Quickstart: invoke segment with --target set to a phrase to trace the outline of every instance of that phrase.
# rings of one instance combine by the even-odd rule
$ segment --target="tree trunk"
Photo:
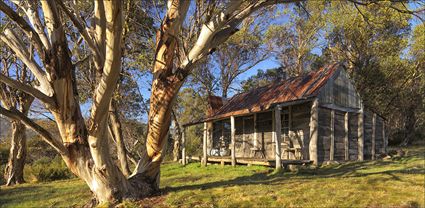
[[[404,139],[400,146],[406,146],[410,144],[411,143],[415,133],[416,118],[415,111],[416,107],[415,104],[411,104],[407,109],[405,115],[404,134]]]
[[[120,165],[122,171],[125,176],[129,176],[131,171],[128,164],[127,157],[127,150],[125,146],[124,140],[123,138],[121,120],[120,122],[118,111],[117,109],[115,100],[112,100],[111,103],[110,108],[109,119],[110,119],[109,123],[109,127],[111,131],[113,139],[116,144],[117,151],[117,155]]]
[[[180,153],[181,140],[182,136],[182,132],[178,121],[174,111],[173,110],[172,114],[175,125],[175,132],[173,138],[174,138],[173,153],[173,161],[176,162],[180,159],[181,154]]]
[[[138,164],[136,169],[137,175],[142,175],[154,190],[159,190],[160,164],[163,158],[163,150],[165,146],[169,129],[171,122],[171,114],[173,102],[178,91],[182,85],[183,81],[173,76],[167,78],[167,80],[155,79],[152,89],[148,126],[148,133],[146,143],[146,150]]]
[[[21,122],[17,121],[12,121],[12,127],[11,144],[8,163],[5,169],[5,175],[6,185],[9,186],[16,184],[26,183],[25,182],[23,175],[24,168],[27,149],[26,148],[26,127]]]

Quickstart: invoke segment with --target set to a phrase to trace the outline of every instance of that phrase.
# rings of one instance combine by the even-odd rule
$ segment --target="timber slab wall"
[[[238,164],[253,165],[260,165],[264,166],[273,167],[275,166],[275,160],[268,159],[248,158],[236,158],[236,163]],[[232,160],[231,161],[231,157],[225,157],[209,156],[207,159],[207,163],[212,163],[231,164]],[[282,166],[293,165],[308,165],[312,163],[314,161],[308,160],[281,160]],[[203,157],[197,156],[187,156],[186,158],[188,162],[193,161],[201,161]]]

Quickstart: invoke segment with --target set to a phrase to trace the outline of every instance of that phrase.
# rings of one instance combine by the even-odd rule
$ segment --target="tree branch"
[[[36,2],[32,1],[24,1],[26,2],[19,0],[12,0],[13,3],[21,8],[25,13],[28,18],[28,19],[39,36],[45,48],[45,49],[50,50],[51,46],[46,34],[45,35],[44,27],[40,19],[40,17],[38,7]]]
[[[62,155],[66,155],[67,151],[65,147],[62,143],[57,140],[55,140],[49,132],[45,129],[30,119],[22,113],[18,111],[14,110],[8,110],[0,106],[0,114],[1,114],[13,120],[17,120],[20,121],[30,128],[34,130],[36,132],[41,135],[43,140],[50,145],[58,152]]]
[[[56,108],[56,104],[54,99],[53,98],[46,95],[40,91],[36,89],[31,86],[24,84],[18,81],[12,79],[2,74],[0,74],[0,82],[4,83],[9,86],[13,88],[21,90],[29,94],[43,102],[45,104],[46,104],[49,109],[53,109]]]
[[[42,92],[48,96],[52,96],[54,94],[46,75],[46,74],[41,68],[33,59],[30,54],[26,49],[26,47],[12,30],[8,29],[7,28],[4,32],[0,34],[0,39],[8,45],[9,47],[16,55],[31,71],[40,83],[40,87]]]
[[[106,35],[106,46],[107,44],[105,62],[103,70],[102,76],[95,90],[94,101],[91,111],[91,120],[94,126],[90,126],[88,130],[96,130],[91,128],[95,126],[108,114],[109,105],[118,80],[121,69],[121,52],[122,30],[122,25],[123,21],[122,10],[120,3],[114,2],[104,2],[104,8],[106,12],[107,19],[107,24],[112,26],[107,28]]]
[[[66,7],[62,0],[55,0],[59,5],[65,13],[71,20],[82,36],[87,43],[89,47],[92,51],[95,56],[95,59],[99,62],[104,62],[104,58],[101,54],[99,49],[93,40],[93,39],[90,34],[87,26],[83,26],[84,23],[75,15],[68,9]]]
[[[27,22],[27,21],[14,11],[7,4],[2,1],[0,1],[0,11],[2,11],[13,21],[21,28],[31,41],[42,58],[45,56],[45,50],[42,42],[39,35],[38,34]]]

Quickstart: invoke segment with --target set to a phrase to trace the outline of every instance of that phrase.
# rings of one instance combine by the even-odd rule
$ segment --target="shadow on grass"
[[[389,165],[397,164],[397,161],[391,161],[375,160],[377,161],[349,162],[338,165],[330,165],[315,169],[302,169],[296,172],[283,172],[268,174],[270,173],[256,173],[252,175],[240,177],[230,180],[212,182],[200,184],[186,185],[174,187],[165,187],[163,190],[164,193],[188,190],[196,190],[198,189],[203,190],[220,187],[226,187],[238,185],[254,185],[259,184],[266,185],[270,185],[278,183],[282,183],[293,178],[304,180],[314,180],[320,178],[333,178],[364,177],[374,175],[388,175],[391,179],[387,177],[375,178],[371,178],[368,183],[373,184],[379,182],[383,182],[391,180],[406,182],[416,186],[423,186],[423,184],[407,180],[403,180],[395,174],[425,174],[425,168],[424,166],[409,168],[411,169],[400,169],[401,167],[395,170],[386,170],[385,168]],[[186,180],[194,181],[192,177],[187,177]],[[411,158],[413,155],[402,159],[405,160]],[[376,168],[379,170],[372,170]],[[398,165],[402,165],[399,162]]]
[[[17,186],[5,188],[3,185],[0,189],[0,207],[9,203],[13,204],[18,202],[29,197],[32,198],[39,198],[44,196],[45,194],[45,188],[43,188],[35,186],[27,186],[21,187]]]

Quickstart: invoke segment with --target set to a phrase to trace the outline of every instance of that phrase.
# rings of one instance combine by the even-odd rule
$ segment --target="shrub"
[[[58,156],[53,159],[51,159],[47,157],[43,157],[35,161],[32,165],[28,167],[28,175],[37,181],[41,182],[57,180],[65,179],[69,179],[74,177],[72,173],[69,170],[62,159]]]

